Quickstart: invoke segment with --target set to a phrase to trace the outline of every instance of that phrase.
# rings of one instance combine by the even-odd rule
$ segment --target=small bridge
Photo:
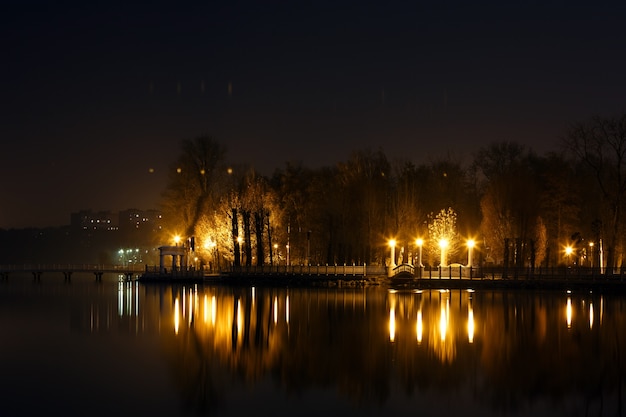
[[[392,277],[399,278],[411,278],[415,277],[415,266],[411,264],[404,263],[399,265],[398,265],[392,269]]]
[[[96,281],[101,281],[104,273],[112,273],[126,276],[126,280],[131,280],[133,276],[142,273],[146,267],[142,266],[102,265],[80,264],[74,265],[54,265],[0,265],[0,280],[8,280],[10,274],[20,273],[32,274],[35,281],[41,281],[41,276],[45,273],[62,273],[65,281],[71,281],[71,278],[74,273],[93,273],[95,277]]]

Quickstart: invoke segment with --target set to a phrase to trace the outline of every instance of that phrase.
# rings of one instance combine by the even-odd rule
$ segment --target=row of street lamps
[[[449,245],[449,241],[446,239],[440,239],[438,243],[441,252],[440,265],[447,266],[446,251]],[[468,250],[468,259],[467,266],[472,266],[473,258],[473,250],[475,246],[475,241],[472,239],[468,239],[466,243]],[[418,237],[415,242],[415,243],[418,248],[418,260],[417,264],[419,267],[423,267],[422,257],[424,240]],[[397,243],[395,239],[390,239],[388,243],[390,247],[391,251],[391,263],[392,269],[396,267],[395,251],[395,247]]]

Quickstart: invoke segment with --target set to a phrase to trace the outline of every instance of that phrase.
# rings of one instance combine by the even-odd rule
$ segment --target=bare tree
[[[602,222],[604,226],[603,232],[607,267],[614,267],[622,264],[623,246],[621,235],[624,228],[623,219],[623,207],[626,194],[626,114],[610,118],[593,117],[588,121],[575,124],[571,127],[562,141],[564,148],[589,169],[599,189],[606,215]]]
[[[196,227],[202,216],[207,210],[210,203],[215,202],[219,189],[218,168],[224,157],[226,149],[210,136],[202,136],[194,139],[185,139],[181,141],[181,154],[171,170],[168,186],[164,194],[163,206],[169,220],[180,231],[188,237],[194,236]]]

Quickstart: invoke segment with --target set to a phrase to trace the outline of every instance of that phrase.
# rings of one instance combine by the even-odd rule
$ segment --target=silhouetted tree
[[[574,124],[568,131],[562,141],[564,148],[578,160],[584,163],[594,177],[600,193],[605,213],[602,217],[604,227],[603,231],[607,266],[614,267],[622,264],[624,223],[623,218],[624,202],[626,195],[626,113],[619,116],[604,118],[596,115],[587,121]]]
[[[211,205],[215,204],[220,191],[219,168],[224,159],[226,149],[210,136],[202,136],[194,139],[185,139],[181,141],[181,153],[177,160],[170,169],[168,185],[164,193],[163,205],[166,218],[172,229],[189,237],[195,235],[195,229],[202,215],[208,211]]]

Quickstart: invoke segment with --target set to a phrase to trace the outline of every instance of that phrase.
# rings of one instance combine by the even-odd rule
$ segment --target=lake
[[[552,416],[621,415],[626,370],[626,297],[600,293],[559,291],[445,290],[392,290],[381,287],[349,287],[287,288],[149,284],[119,281],[117,276],[106,276],[101,283],[90,277],[73,277],[70,283],[50,272],[35,283],[31,277],[12,276],[0,283],[0,415],[13,416],[55,415],[72,416],[146,415],[153,416],[335,415],[352,416],[412,415],[429,416]]]

